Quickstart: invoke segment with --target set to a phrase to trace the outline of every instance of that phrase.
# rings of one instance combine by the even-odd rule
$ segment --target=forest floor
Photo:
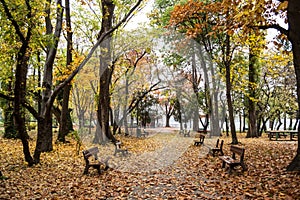
[[[125,137],[118,137],[130,151],[129,156],[113,156],[114,150],[114,144],[99,146],[101,158],[112,157],[109,161],[110,169],[98,175],[96,170],[90,168],[88,176],[83,174],[85,164],[81,151],[96,145],[89,143],[91,136],[84,137],[80,148],[75,140],[69,137],[70,143],[66,144],[54,144],[54,151],[41,155],[41,164],[29,168],[24,161],[21,141],[0,138],[0,169],[7,179],[0,181],[0,199],[140,199],[300,199],[300,173],[288,172],[285,169],[295,155],[297,146],[297,141],[269,141],[267,137],[251,139],[246,139],[244,134],[238,134],[240,145],[245,148],[245,160],[248,170],[243,173],[239,166],[230,175],[226,170],[221,168],[221,160],[208,154],[210,148],[215,145],[217,137],[206,137],[203,146],[193,146],[193,137],[183,137],[175,129],[163,129],[149,130],[150,134],[147,138]],[[223,136],[225,155],[229,155],[230,137]],[[34,139],[30,143],[32,151],[34,148]]]

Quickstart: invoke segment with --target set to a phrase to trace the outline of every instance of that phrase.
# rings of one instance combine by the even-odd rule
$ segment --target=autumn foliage
[[[0,181],[0,199],[278,199],[298,199],[300,193],[298,185],[300,180],[299,174],[284,171],[286,166],[294,156],[297,145],[295,141],[269,141],[267,137],[251,139],[243,139],[244,135],[239,135],[241,144],[245,149],[245,162],[249,170],[243,173],[239,167],[230,174],[221,168],[221,163],[218,157],[213,157],[206,154],[210,145],[214,145],[216,138],[206,138],[204,146],[193,146],[193,138],[185,138],[181,136],[175,130],[171,131],[158,133],[151,132],[150,136],[144,139],[130,138],[120,138],[128,148],[131,153],[128,157],[114,156],[111,163],[112,168],[99,176],[96,170],[90,170],[88,175],[83,175],[84,163],[82,153],[76,149],[76,142],[70,138],[71,144],[56,144],[53,151],[42,155],[42,163],[29,168],[23,160],[21,140],[14,140],[0,139],[1,147],[0,151],[1,171],[9,179]],[[148,171],[143,166],[151,165],[151,155],[163,148],[171,150],[183,147],[187,150],[170,165]],[[139,163],[140,167],[139,171],[118,170],[118,162],[127,163],[129,167],[135,163],[134,155],[147,153],[148,158]],[[113,154],[114,144],[99,147],[101,157]],[[225,141],[224,150],[225,155],[229,153],[230,138],[222,137]],[[81,150],[93,146],[89,143],[85,142]]]

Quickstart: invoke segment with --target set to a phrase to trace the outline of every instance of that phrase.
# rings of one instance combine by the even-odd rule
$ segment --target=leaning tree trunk
[[[297,84],[297,93],[298,109],[298,113],[300,113],[300,25],[299,27],[300,21],[300,1],[298,0],[289,0],[288,5],[288,15],[289,33],[288,37],[292,44],[293,54],[293,59],[296,76]],[[288,171],[300,171],[300,127],[298,124],[298,144],[297,153],[293,160],[289,165],[287,168]]]

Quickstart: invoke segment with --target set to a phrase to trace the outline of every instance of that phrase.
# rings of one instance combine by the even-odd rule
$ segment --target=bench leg
[[[84,171],[83,175],[84,173],[85,175],[88,174],[89,167],[90,166],[86,165]]]
[[[222,168],[225,168],[226,162],[224,161],[222,161]]]
[[[243,171],[246,171],[247,169],[246,165],[243,163],[241,163],[241,164]]]
[[[228,171],[228,174],[232,174],[231,173],[234,168],[233,164],[232,166],[231,164]]]
[[[224,154],[222,148],[220,151],[220,155],[223,156]]]
[[[95,166],[93,167],[96,168],[99,175],[101,174],[101,172],[100,165]]]

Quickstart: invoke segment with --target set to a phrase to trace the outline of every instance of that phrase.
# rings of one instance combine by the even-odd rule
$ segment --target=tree
[[[111,100],[110,97],[110,88],[111,80],[113,72],[113,68],[111,66],[111,45],[112,35],[110,34],[104,41],[104,42],[100,44],[100,62],[99,75],[100,79],[99,82],[100,86],[98,95],[97,106],[97,118],[101,129],[97,129],[100,130],[95,134],[104,134],[107,138],[113,142],[117,141],[114,136],[113,136],[109,127],[110,105]],[[115,7],[114,1],[110,0],[101,0],[102,8],[102,17],[103,15],[101,26],[100,35],[110,30],[113,26],[113,19]],[[97,143],[98,141],[93,140]]]
[[[178,100],[177,100],[176,96],[170,89],[166,89],[160,94],[159,101],[160,104],[165,113],[166,118],[165,127],[170,127],[170,119],[174,113],[175,111],[175,105]]]
[[[23,152],[25,157],[25,161],[28,162],[29,166],[33,165],[34,161],[30,153],[28,140],[28,136],[26,131],[25,120],[25,110],[23,106],[26,102],[26,86],[29,61],[32,52],[30,45],[34,30],[35,25],[36,26],[32,9],[32,5],[30,1],[25,1],[24,11],[22,10],[25,15],[26,20],[23,21],[28,23],[25,29],[21,26],[22,22],[17,20],[23,20],[15,18],[12,12],[14,12],[14,9],[10,9],[5,0],[1,0],[2,7],[7,19],[11,24],[18,38],[18,42],[21,44],[19,47],[16,60],[15,78],[14,89],[14,99],[13,97],[14,105],[14,117],[16,129],[18,136],[21,140],[23,145]],[[20,10],[15,11],[20,13]]]
[[[300,35],[300,29],[298,25],[300,21],[300,15],[299,11],[300,7],[300,2],[296,0],[279,0],[275,1],[269,0],[267,1],[257,1],[250,9],[246,6],[234,7],[237,8],[243,8],[246,10],[240,10],[234,13],[233,20],[232,21],[235,27],[241,27],[245,29],[263,29],[263,30],[272,28],[277,30],[283,35],[285,35],[292,45],[293,61],[296,77],[297,90],[298,114],[300,110]],[[300,139],[298,136],[298,144],[297,153],[295,157],[291,163],[287,168],[288,171],[300,171]],[[228,9],[232,9],[232,3],[235,5],[245,5],[244,1],[239,2],[227,0]],[[289,24],[287,29],[282,26],[276,21],[279,17]],[[298,126],[298,135],[300,132],[300,126]],[[251,23],[254,21],[256,24]]]
[[[58,0],[56,3],[56,15],[57,13],[55,29],[53,33],[52,19],[51,14],[51,0],[47,0],[46,7],[46,14],[45,18],[46,30],[46,35],[53,36],[53,41],[47,44],[46,49],[46,60],[44,66],[44,71],[42,84],[42,88],[41,109],[39,113],[37,118],[38,122],[38,131],[35,151],[34,152],[34,156],[35,163],[40,163],[40,154],[43,152],[53,151],[53,147],[52,118],[52,113],[51,111],[53,104],[56,95],[53,95],[52,89],[53,85],[53,72],[54,62],[56,57],[57,49],[62,28],[63,10],[62,1]]]
[[[210,58],[215,61],[220,68],[225,70],[226,97],[229,114],[230,125],[232,137],[232,143],[237,145],[238,141],[236,134],[232,99],[231,92],[232,92],[231,71],[233,56],[236,46],[234,42],[233,32],[226,31],[229,25],[227,18],[230,12],[228,9],[224,9],[224,5],[219,2],[208,3],[189,1],[185,4],[175,6],[171,16],[170,25],[177,28],[180,31],[184,33],[189,37],[194,39],[202,45],[203,45]]]
[[[67,84],[63,89],[62,109],[61,112],[60,119],[58,136],[57,140],[61,142],[66,142],[65,138],[70,131],[73,131],[73,127],[70,115],[69,103],[69,99],[71,90],[71,84]],[[66,17],[66,23],[67,45],[66,68],[70,68],[71,71],[72,69],[71,65],[73,61],[73,57],[72,53],[73,49],[73,37],[72,39],[73,32],[72,34],[71,19],[70,2],[71,1],[67,0],[65,1]]]
[[[298,113],[300,113],[300,29],[299,25],[300,21],[300,2],[296,0],[289,0],[288,3],[287,13],[288,23],[289,27],[287,35],[292,44],[293,60],[296,75],[297,85],[297,91],[298,109]],[[300,132],[300,126],[298,126],[298,144],[297,153],[295,157],[288,167],[287,168],[288,171],[300,171],[300,136],[299,138]],[[287,33],[286,31],[280,28],[279,28],[283,33]],[[286,1],[281,1],[283,4],[288,2]]]
[[[125,135],[129,135],[128,126],[127,115],[134,110],[140,105],[140,95],[143,95],[144,85],[141,81],[139,82],[135,80],[144,80],[147,78],[142,76],[144,74],[149,74],[150,69],[145,73],[143,73],[143,69],[147,67],[143,65],[149,64],[148,61],[151,60],[147,55],[150,51],[150,49],[146,47],[146,50],[142,49],[141,45],[145,45],[149,42],[142,39],[140,41],[136,41],[134,45],[130,45],[121,50],[125,51],[120,56],[115,64],[118,71],[113,78],[113,87],[115,92],[114,97],[118,99],[117,103],[120,107],[121,105],[123,114],[120,120],[117,120],[115,115],[114,130],[115,130],[124,124],[125,131]],[[128,103],[130,99],[138,101],[135,108],[131,108],[129,113]],[[123,36],[126,35],[126,41],[133,39],[131,35],[122,34]],[[133,96],[131,99],[129,92],[130,88],[133,92]],[[117,83],[119,83],[119,88],[116,88]],[[124,38],[120,39],[124,41]],[[119,99],[122,99],[121,102]]]
[[[248,86],[248,106],[248,112],[249,126],[246,137],[258,137],[257,122],[257,104],[256,106],[257,98],[257,87],[259,80],[259,57],[260,53],[262,50],[262,41],[264,41],[264,38],[260,37],[261,33],[257,32],[249,36],[250,39],[248,40],[250,44],[249,45],[249,64],[248,77],[249,81]]]
[[[122,25],[131,15],[135,9],[139,6],[142,1],[138,1],[128,12],[115,26],[99,35],[97,40],[85,58],[69,76],[62,82],[52,89],[52,75],[53,65],[57,49],[57,45],[59,41],[59,37],[62,25],[62,8],[61,1],[57,1],[56,7],[57,21],[55,30],[52,36],[52,27],[50,13],[51,0],[46,3],[46,15],[41,11],[42,15],[32,14],[32,9],[31,1],[25,1],[25,6],[16,6],[16,8],[20,8],[25,10],[10,9],[14,12],[26,13],[26,15],[12,15],[11,11],[4,0],[1,0],[2,10],[5,14],[9,22],[19,39],[18,44],[20,44],[17,61],[15,76],[14,98],[1,94],[1,97],[14,101],[14,107],[15,119],[17,126],[17,130],[23,144],[25,159],[30,165],[40,162],[40,154],[43,152],[52,150],[52,131],[51,110],[54,101],[58,94],[66,85],[70,83],[77,73],[81,70],[104,39]],[[46,51],[48,56],[45,63],[44,72],[43,89],[41,104],[41,110],[36,111],[34,107],[30,105],[26,101],[26,81],[28,69],[28,63],[32,54],[30,40],[33,38],[37,40],[36,34],[40,36],[41,32],[35,31],[36,35],[33,35],[34,28],[40,27],[42,16],[45,16],[47,42],[43,41],[42,44],[46,44]],[[25,124],[24,111],[25,107],[38,120],[38,137],[36,143],[36,148],[34,154],[34,159],[31,157],[28,144]],[[40,6],[38,10],[44,10],[41,5],[44,5],[43,2],[33,2]],[[13,16],[24,16],[24,19],[18,21]],[[20,24],[28,23],[23,30]],[[37,42],[41,45],[41,40]]]

